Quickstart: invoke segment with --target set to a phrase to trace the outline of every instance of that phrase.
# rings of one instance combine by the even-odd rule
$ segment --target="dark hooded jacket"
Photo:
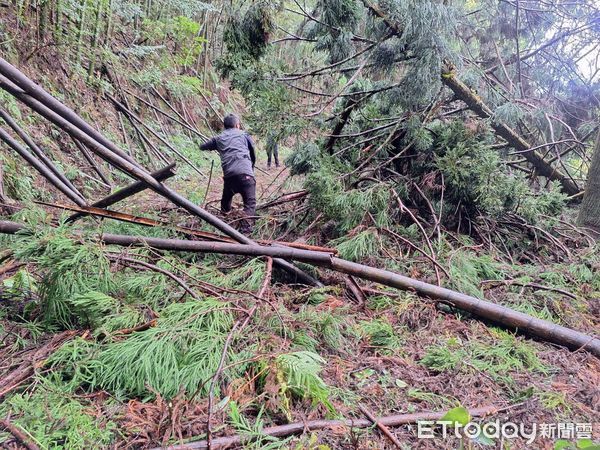
[[[254,144],[250,136],[245,132],[237,128],[224,129],[225,130],[202,145],[200,150],[215,150],[219,153],[224,177],[229,177],[239,175],[247,175],[254,176],[253,169],[256,161]]]

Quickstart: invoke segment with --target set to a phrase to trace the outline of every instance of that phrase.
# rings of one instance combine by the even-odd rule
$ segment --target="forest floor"
[[[519,437],[503,444],[505,448],[529,448],[552,449],[560,436],[556,430],[553,437],[541,435],[542,424],[570,423],[593,427],[594,434],[600,431],[594,421],[600,412],[600,361],[584,351],[573,352],[519,336],[445,308],[407,292],[394,291],[369,283],[360,283],[367,300],[360,303],[345,287],[344,277],[323,271],[318,276],[332,288],[314,289],[288,285],[275,279],[245,330],[232,343],[232,354],[252,347],[255,358],[260,355],[266,362],[225,378],[220,395],[213,402],[219,406],[211,414],[213,438],[234,433],[256,433],[261,426],[336,417],[365,418],[358,408],[361,404],[377,416],[431,411],[444,412],[461,405],[470,410],[487,406],[499,410],[488,419],[539,426],[534,445]],[[151,398],[125,398],[110,388],[91,388],[85,384],[68,395],[68,402],[55,412],[63,419],[44,425],[34,418],[44,414],[64,389],[45,360],[69,336],[43,333],[36,337],[31,325],[18,323],[11,314],[2,319],[4,355],[0,362],[3,377],[21,367],[36,381],[23,391],[6,398],[0,409],[29,432],[36,442],[43,442],[55,432],[61,441],[73,442],[73,436],[63,436],[64,429],[84,434],[83,439],[109,432],[114,448],[148,448],[205,436],[208,417],[206,400],[190,400],[183,392],[166,400],[160,393]],[[319,364],[328,399],[292,398],[282,388],[272,361],[276,354],[294,351],[313,351],[325,359]],[[352,448],[367,449],[394,448],[393,444],[375,428],[361,430],[337,427],[274,443],[259,439],[255,448]],[[219,299],[249,309],[255,300],[248,292],[262,284],[265,273],[261,260],[244,266],[240,258],[224,257],[210,260],[223,274],[237,272],[239,282],[221,284]],[[558,292],[535,291],[532,298],[550,315],[567,314],[560,320],[593,330],[598,328],[598,317],[582,311],[578,302]],[[260,160],[256,190],[261,202],[297,189],[302,180],[287,180],[287,170],[273,168],[268,172]],[[457,447],[460,439],[417,439],[415,423],[392,429],[405,448],[433,449]],[[591,283],[578,283],[567,264],[554,264],[544,268],[547,279],[560,278],[562,287],[579,293],[594,292]],[[453,258],[467,258],[487,266],[497,276],[528,270],[525,266],[511,268],[489,261],[474,247],[462,253],[449,253],[448,265]],[[132,212],[168,210],[154,194],[144,193],[121,209]],[[507,298],[518,299],[525,290],[507,285],[494,285],[485,291],[487,299],[505,304]],[[218,209],[221,181],[215,174],[206,201],[210,208]],[[82,428],[65,412],[76,405],[92,420]],[[176,181],[177,187],[188,191],[203,188],[192,179]],[[289,214],[289,204],[261,212],[265,224],[283,208]],[[247,419],[226,414],[226,402],[234,402]],[[423,261],[408,261],[412,276],[419,276]],[[89,331],[71,331],[82,339],[96,341]],[[5,447],[19,448],[18,442],[5,433]],[[474,447],[501,444],[482,441],[468,441]],[[7,282],[17,271],[9,268],[1,276]],[[260,383],[256,381],[264,371],[274,371]],[[25,266],[33,273],[40,269],[33,264]],[[257,233],[263,236],[268,227],[260,228]],[[294,236],[306,241],[311,236]]]
[[[19,220],[37,227],[34,235],[0,237],[0,418],[24,433],[21,439],[0,422],[0,447],[22,449],[25,441],[44,449],[145,449],[207,439],[209,427],[213,439],[240,434],[255,439],[247,448],[311,450],[396,448],[392,441],[374,426],[362,429],[338,425],[279,440],[261,435],[263,427],[320,419],[365,418],[361,405],[377,416],[491,407],[495,411],[481,421],[524,424],[529,432],[537,426],[535,441],[527,443],[527,438],[463,440],[453,437],[418,438],[415,422],[391,428],[403,448],[426,449],[482,448],[543,449],[576,448],[575,429],[600,437],[600,361],[586,351],[570,351],[482,321],[428,298],[358,280],[363,299],[349,288],[347,277],[324,269],[302,268],[319,278],[327,287],[317,289],[290,283],[263,258],[165,253],[144,249],[119,249],[99,244],[94,238],[99,231],[181,238],[173,229],[86,218],[78,222],[73,229],[89,234],[88,239],[73,238],[72,229],[59,223],[65,212],[25,201],[35,199],[56,200],[49,186],[13,156],[5,161],[7,179],[23,193],[4,213],[2,219]],[[593,335],[600,329],[600,260],[597,249],[571,227],[556,221],[554,241],[522,228],[513,234],[515,240],[527,240],[527,251],[512,260],[490,243],[442,229],[435,245],[438,263],[448,271],[440,284]],[[336,248],[341,256],[432,283],[437,282],[430,260],[366,219],[348,233],[333,235],[331,222],[344,217],[327,217],[306,198],[261,210],[253,238],[295,241]],[[105,86],[88,89],[83,77],[72,76],[55,48],[30,59],[28,73],[60,98],[77,93],[68,101],[119,144],[122,136],[114,106],[99,93]],[[165,183],[218,216],[222,184],[217,154],[199,158],[197,144],[180,129],[143,109],[143,118],[157,129],[164,126],[169,138],[208,175],[213,162],[212,182],[205,196],[207,181],[179,162],[177,175]],[[89,199],[102,198],[108,189],[79,174],[93,173],[64,135],[26,114],[19,118],[30,126],[35,139],[48,147]],[[111,209],[209,231],[215,231],[155,194],[146,191]],[[258,204],[305,188],[303,177],[290,177],[287,168],[266,170],[266,155],[258,154],[257,187]],[[219,86],[210,100],[224,112],[240,105],[228,100]],[[211,115],[205,100],[187,98],[178,107]],[[424,245],[413,224],[397,223],[396,230],[418,245]],[[235,226],[242,200],[235,199],[237,212],[223,218]],[[125,257],[157,266],[162,272],[126,262]],[[225,362],[218,381],[211,383],[223,355]],[[172,273],[191,290],[195,298],[164,271]],[[116,186],[130,182],[115,175]],[[133,79],[139,69],[129,67]]]

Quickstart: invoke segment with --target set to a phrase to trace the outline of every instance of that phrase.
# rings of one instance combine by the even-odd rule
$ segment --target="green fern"
[[[331,414],[335,413],[335,409],[329,399],[330,393],[329,389],[323,380],[320,378],[319,373],[326,362],[323,358],[316,354],[308,351],[301,351],[292,353],[282,354],[276,357],[275,362],[278,372],[278,378],[281,384],[280,388],[284,396],[291,395],[304,399],[310,399],[315,404],[319,403],[325,406]]]
[[[361,332],[368,339],[369,345],[376,348],[380,351],[392,351],[401,347],[402,343],[402,337],[386,319],[375,319],[368,321],[364,321],[359,324]]]

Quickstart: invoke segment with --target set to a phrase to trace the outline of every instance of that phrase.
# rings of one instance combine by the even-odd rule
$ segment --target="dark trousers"
[[[243,211],[246,217],[241,223],[241,232],[251,232],[254,223],[256,212],[256,182],[253,176],[247,175],[234,175],[236,176],[225,177],[221,202],[221,209],[224,213],[231,211],[232,200],[235,194],[241,194],[244,206]]]
[[[278,146],[277,144],[273,146],[267,146],[267,164],[269,168],[271,165],[271,159],[273,155],[274,157],[276,166],[278,167],[279,165],[278,152]]]

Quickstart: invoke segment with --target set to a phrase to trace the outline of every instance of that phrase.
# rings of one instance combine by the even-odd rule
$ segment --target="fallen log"
[[[98,208],[92,206],[86,207],[81,207],[56,203],[52,203],[40,201],[34,201],[34,203],[54,208],[72,211],[83,214],[107,218],[130,223],[152,227],[164,227],[171,228],[185,235],[193,236],[213,241],[236,243],[234,239],[218,234],[181,226],[173,225],[167,222],[144,217],[136,216],[121,212]],[[291,242],[271,240],[257,240],[256,242],[262,245],[279,245],[307,250],[337,254],[338,250],[334,248],[317,246],[296,242]]]
[[[0,139],[17,153],[55,187],[66,196],[75,203],[80,206],[84,206],[87,204],[85,200],[81,195],[74,191],[68,186],[47,167],[43,162],[38,159],[26,149],[19,144],[15,139],[2,128],[0,126]]]
[[[150,187],[145,183],[141,181],[137,181],[91,204],[90,207],[101,208],[105,208],[134,195]],[[174,169],[176,164],[174,163],[169,164],[169,165],[150,174],[154,179],[161,182],[176,175]],[[67,222],[72,222],[88,214],[84,212],[78,212],[68,217]]]
[[[0,57],[0,87],[81,142],[101,158],[133,178],[144,182],[153,190],[178,206],[208,223],[239,242],[248,245],[257,245],[253,240],[244,235],[228,224],[156,180],[142,167],[112,143],[103,137],[82,119],[51,96],[5,60]],[[320,282],[285,260],[275,259],[275,264],[293,276],[297,281],[316,286],[323,286]],[[76,118],[75,123],[65,118],[73,119],[74,114]],[[78,127],[83,122],[84,128]]]
[[[98,237],[100,241],[110,245],[129,246],[147,246],[161,250],[244,255],[245,256],[270,256],[299,261],[329,269],[399,289],[413,291],[420,295],[442,301],[453,307],[469,313],[476,317],[487,320],[528,335],[575,350],[586,350],[600,358],[600,339],[484,300],[411,278],[386,270],[371,267],[337,258],[330,254],[283,247],[266,247],[214,242],[193,241],[136,236],[117,235],[104,233]],[[14,233],[26,228],[22,225],[14,222],[0,221],[0,233]]]
[[[339,428],[367,428],[373,426],[373,421],[365,419],[348,419],[344,420],[314,420],[264,428],[261,432],[261,436],[284,437],[305,432]],[[418,413],[395,415],[376,418],[377,423],[387,427],[416,423],[422,421],[432,421],[439,420],[446,414],[442,412],[425,412]],[[225,448],[250,442],[257,438],[250,435],[237,435],[211,439],[211,449]],[[158,447],[150,450],[184,450],[207,449],[209,443],[205,440],[166,447]],[[469,412],[472,417],[487,417],[503,410],[492,406],[470,409]]]
[[[0,108],[0,116],[6,124],[10,126],[14,131],[25,143],[43,164],[58,178],[77,195],[83,198],[83,196],[64,174],[56,167],[52,161],[48,158],[44,152],[33,140],[12,118],[3,108]]]

